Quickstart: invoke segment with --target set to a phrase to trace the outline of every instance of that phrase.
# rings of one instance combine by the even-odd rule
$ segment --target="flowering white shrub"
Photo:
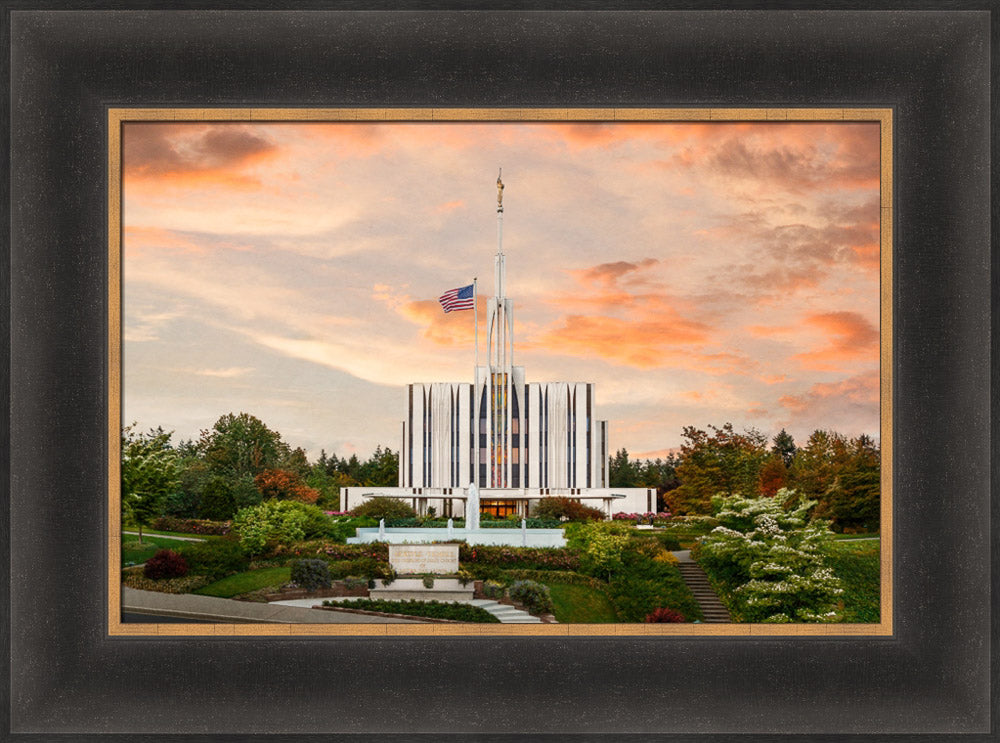
[[[832,622],[841,619],[834,607],[843,591],[839,580],[824,564],[824,556],[832,538],[828,521],[808,521],[808,513],[815,501],[799,500],[787,510],[781,506],[794,496],[793,491],[781,490],[774,497],[748,498],[741,496],[716,496],[712,502],[720,524],[701,540],[697,550],[698,560],[707,572],[729,588],[740,605],[738,611],[744,621],[759,622]]]

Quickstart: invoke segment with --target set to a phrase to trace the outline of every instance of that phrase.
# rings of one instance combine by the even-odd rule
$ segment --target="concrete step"
[[[706,623],[731,623],[731,617],[712,586],[700,565],[694,562],[682,562],[677,564],[682,578],[694,597],[700,608]]]

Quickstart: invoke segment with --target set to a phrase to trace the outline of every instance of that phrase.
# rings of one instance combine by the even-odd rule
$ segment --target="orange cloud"
[[[792,358],[808,369],[829,371],[838,369],[843,362],[849,362],[861,359],[874,360],[878,358],[880,337],[878,329],[858,313],[846,311],[815,314],[805,318],[805,323],[825,333],[827,337],[825,345],[818,349],[793,355]]]
[[[535,347],[542,346],[553,352],[579,356],[595,356],[605,360],[645,369],[669,365],[668,354],[673,347],[705,342],[708,338],[706,326],[674,317],[631,317],[624,320],[617,317],[570,315],[563,318],[560,325],[541,334],[531,345]]]
[[[447,213],[465,207],[465,202],[462,200],[456,200],[443,203],[438,205],[435,210],[438,213]]]
[[[146,250],[168,250],[193,254],[204,254],[206,250],[204,245],[197,243],[181,233],[155,227],[137,226],[126,226],[123,231],[123,249],[126,256],[133,257]]]
[[[874,406],[877,412],[879,403],[880,383],[879,372],[874,370],[831,383],[815,383],[807,392],[796,395],[785,395],[779,398],[779,403],[791,413],[821,421],[826,412],[833,410],[841,410],[848,407],[859,407],[869,410]]]
[[[766,384],[771,385],[778,384],[789,380],[789,376],[782,374],[778,375],[764,375],[757,378]]]
[[[464,311],[445,313],[437,300],[404,301],[396,309],[401,316],[413,323],[422,327],[421,336],[438,345],[451,347],[473,346],[475,325],[471,313]],[[477,306],[481,335],[485,330],[486,298],[480,297]]]
[[[250,166],[272,157],[279,151],[277,145],[262,135],[259,127],[234,123],[201,124],[197,123],[166,123],[132,122],[124,125],[122,141],[122,157],[125,185],[146,181],[179,183],[187,187],[212,184],[238,189],[258,187],[260,182],[258,178],[245,172]]]
[[[136,257],[142,253],[154,251],[167,251],[182,253],[203,255],[212,250],[232,250],[244,252],[254,250],[250,245],[209,235],[192,234],[155,227],[134,225],[123,227],[123,247],[125,254],[130,257]]]
[[[622,261],[602,264],[585,269],[569,271],[580,283],[591,283],[610,287],[614,285],[625,276],[653,267],[659,263],[658,259],[647,258],[637,263]]]
[[[612,147],[641,141],[664,147],[673,147],[690,142],[713,141],[724,133],[747,128],[745,124],[725,124],[706,122],[674,122],[669,124],[650,122],[616,122],[602,123],[573,123],[544,125],[546,133],[570,150],[578,150],[595,148],[608,149]]]

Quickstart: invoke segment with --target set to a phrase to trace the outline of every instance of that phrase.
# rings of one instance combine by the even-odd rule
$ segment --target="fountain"
[[[358,544],[374,542],[386,542],[390,544],[414,544],[461,540],[471,545],[491,545],[537,547],[564,547],[566,543],[562,529],[528,529],[526,520],[522,519],[520,528],[480,528],[480,505],[479,490],[474,482],[466,488],[466,524],[464,528],[454,526],[453,520],[449,519],[446,528],[422,527],[386,527],[382,518],[377,528],[356,528],[356,536],[347,539],[348,544]]]

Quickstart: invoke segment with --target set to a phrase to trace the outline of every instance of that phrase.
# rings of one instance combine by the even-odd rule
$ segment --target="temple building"
[[[608,514],[656,511],[655,488],[609,488],[608,422],[597,418],[595,386],[592,382],[528,382],[524,367],[514,365],[513,301],[506,296],[503,238],[503,183],[497,178],[498,246],[494,261],[494,295],[487,303],[487,364],[478,364],[478,319],[476,336],[477,356],[473,382],[412,383],[406,386],[406,405],[401,434],[398,487],[350,487],[341,489],[341,508],[347,510],[376,495],[404,498],[422,515],[431,507],[437,515],[463,517],[468,484],[479,485],[481,512],[502,518],[511,514],[528,515],[536,500],[549,496],[567,496]],[[475,288],[471,305],[475,313]]]

